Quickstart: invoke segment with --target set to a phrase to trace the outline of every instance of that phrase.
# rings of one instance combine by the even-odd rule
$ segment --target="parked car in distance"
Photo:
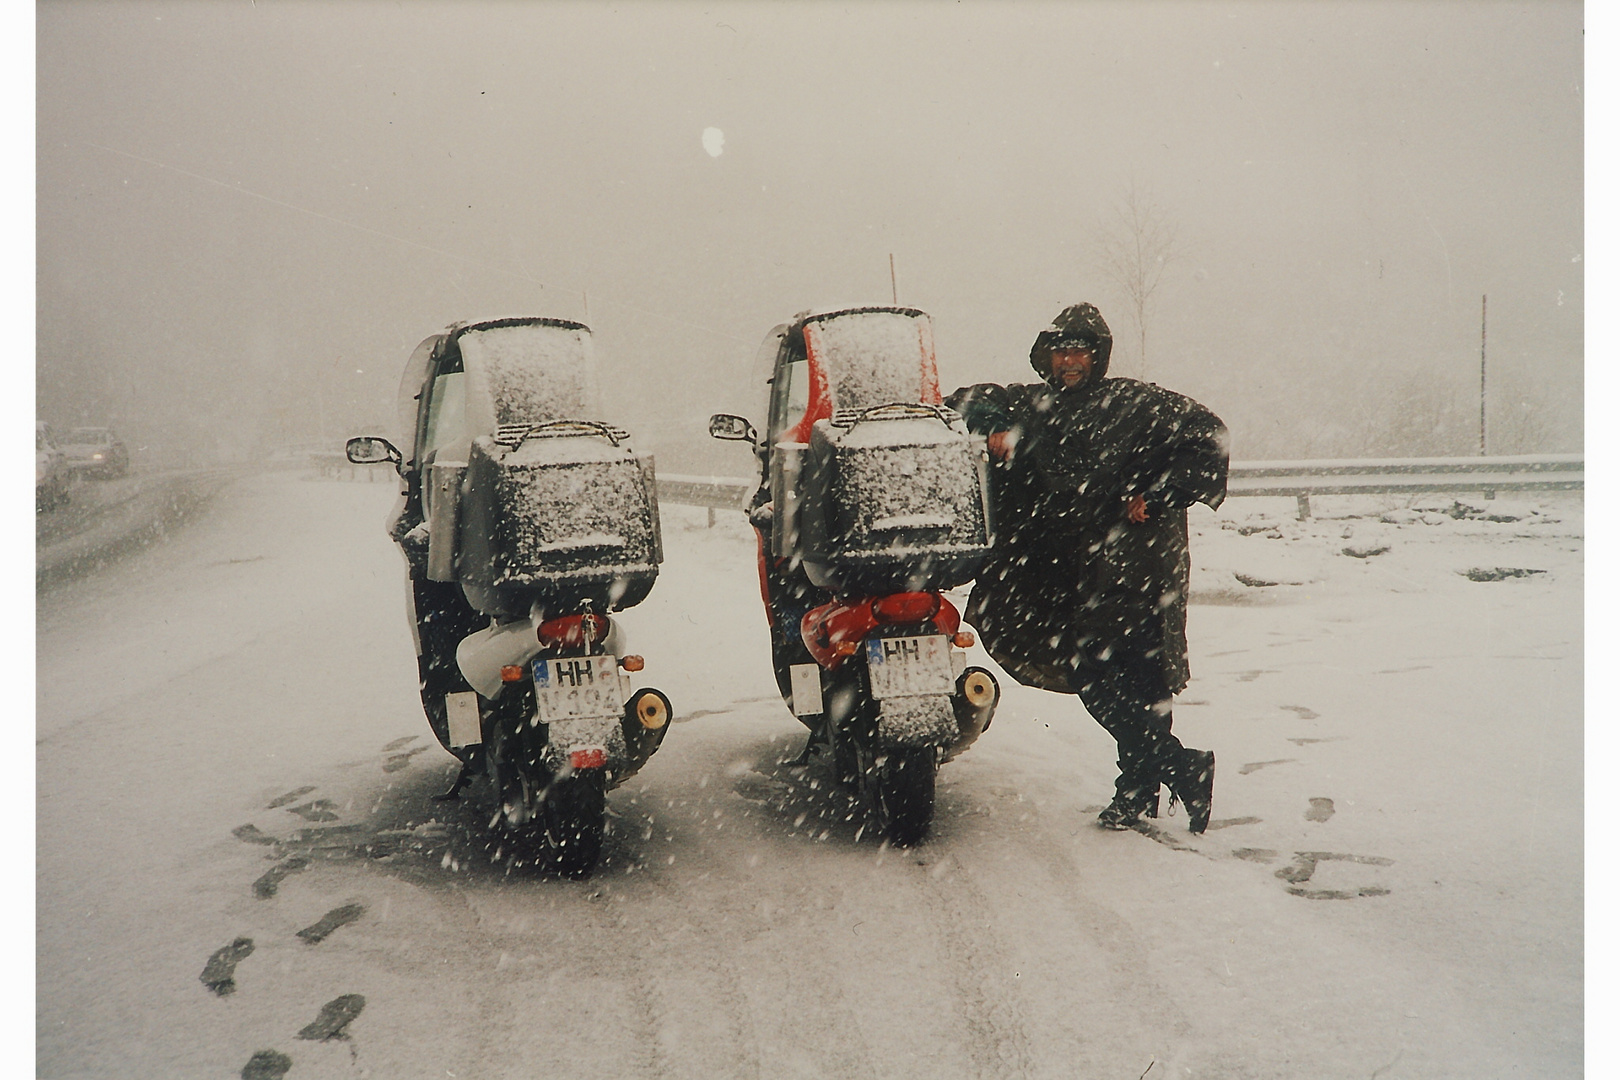
[[[82,427],[69,430],[60,442],[69,468],[86,477],[109,479],[123,476],[128,472],[129,461],[127,449],[123,443],[109,428]]]
[[[72,476],[62,452],[57,445],[49,425],[42,421],[36,421],[36,512],[54,510],[68,501]]]

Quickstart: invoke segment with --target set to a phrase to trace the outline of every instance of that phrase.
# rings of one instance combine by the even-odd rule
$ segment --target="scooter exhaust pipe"
[[[993,674],[983,667],[973,666],[965,669],[956,681],[956,692],[950,697],[959,732],[959,738],[943,752],[942,761],[949,761],[971,746],[982,733],[989,727],[1000,698],[999,685]]]

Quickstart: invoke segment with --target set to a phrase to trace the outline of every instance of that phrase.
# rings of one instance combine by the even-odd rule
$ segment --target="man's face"
[[[1085,381],[1090,376],[1094,361],[1094,351],[1089,347],[1062,346],[1051,351],[1051,364],[1053,374],[1067,390]]]

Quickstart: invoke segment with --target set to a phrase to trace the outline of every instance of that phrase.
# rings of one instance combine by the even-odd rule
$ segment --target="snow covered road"
[[[888,849],[822,769],[785,766],[804,740],[771,679],[750,534],[741,516],[665,507],[666,564],[650,600],[622,617],[651,684],[669,693],[677,721],[648,767],[610,797],[610,832],[600,870],[582,883],[493,863],[477,806],[433,803],[455,773],[421,717],[403,598],[403,564],[382,533],[389,487],[281,476],[236,482],[171,540],[38,597],[37,1055],[39,1077],[858,1077],[1321,1078],[1572,1077],[1582,1074],[1582,503],[1578,496],[1483,504],[1316,499],[1318,519],[1294,522],[1292,500],[1230,500],[1219,514],[1194,509],[1193,682],[1176,706],[1182,740],[1218,753],[1214,821],[1199,838],[1175,815],[1142,832],[1104,833],[1091,820],[1112,790],[1112,745],[1073,700],[1012,685],[990,731],[942,772],[935,831],[918,849]]]

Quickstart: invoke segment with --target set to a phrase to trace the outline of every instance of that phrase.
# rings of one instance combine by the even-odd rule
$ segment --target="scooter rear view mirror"
[[[353,464],[370,464],[386,462],[398,465],[402,462],[402,454],[385,438],[365,436],[348,439],[346,446],[346,457]]]
[[[709,434],[716,439],[738,441],[745,440],[753,442],[757,441],[757,433],[750,421],[738,415],[721,413],[712,415],[709,424]]]

